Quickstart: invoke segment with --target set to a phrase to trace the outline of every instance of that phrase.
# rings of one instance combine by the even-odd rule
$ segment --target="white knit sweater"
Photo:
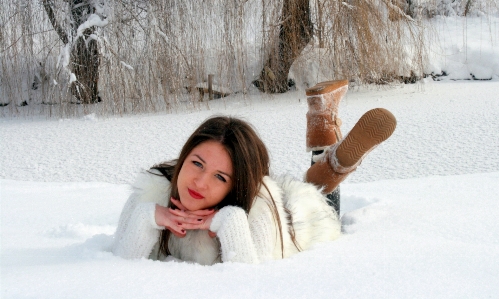
[[[211,238],[205,230],[188,230],[185,238],[177,238],[172,234],[169,240],[169,248],[173,258],[209,265],[219,262],[233,262],[256,263],[272,259],[279,259],[307,249],[317,243],[336,239],[340,234],[340,223],[334,210],[326,204],[326,199],[313,185],[297,181],[287,177],[282,177],[275,180],[265,176],[264,181],[275,202],[275,208],[270,199],[269,192],[262,187],[248,215],[239,207],[227,206],[219,210],[212,220],[210,230],[217,234],[217,238]],[[167,258],[158,255],[158,241],[162,227],[157,226],[155,219],[155,205],[168,206],[171,183],[163,176],[143,172],[138,177],[134,185],[134,191],[126,203],[121,214],[112,250],[114,254],[129,259],[146,257],[163,259]],[[282,246],[278,225],[280,221],[282,229]],[[296,243],[292,241],[291,235],[295,236]],[[277,211],[277,218],[273,210]]]

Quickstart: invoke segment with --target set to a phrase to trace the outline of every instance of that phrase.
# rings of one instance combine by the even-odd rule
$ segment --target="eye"
[[[216,178],[225,183],[226,182],[227,182],[225,178],[221,175],[219,174],[214,175],[216,176]]]
[[[200,168],[204,167],[203,166],[200,162],[196,161],[191,162],[196,166]]]

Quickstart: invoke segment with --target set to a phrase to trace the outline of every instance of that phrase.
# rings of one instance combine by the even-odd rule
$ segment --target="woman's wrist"
[[[229,221],[233,221],[233,219],[238,218],[243,215],[246,217],[246,214],[243,209],[238,207],[232,206],[225,206],[217,212],[211,220],[210,227],[209,225],[209,230],[215,233],[217,233],[223,225],[224,223]],[[240,214],[242,215],[237,215]]]

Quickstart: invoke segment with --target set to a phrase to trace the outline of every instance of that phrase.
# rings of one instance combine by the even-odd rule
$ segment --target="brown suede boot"
[[[334,190],[349,174],[355,170],[365,156],[379,144],[389,138],[394,131],[396,126],[396,120],[392,113],[385,109],[381,108],[377,108],[367,112],[362,116],[349,133],[343,140],[327,149],[322,158],[309,168],[305,177],[305,181],[321,187],[324,194],[328,194]]]
[[[334,144],[342,138],[340,129],[341,121],[338,117],[338,107],[339,103],[346,93],[348,89],[348,80],[338,80],[322,82],[310,88],[306,89],[307,100],[308,104],[307,121],[307,126],[306,143],[307,151],[315,151],[322,150]]]

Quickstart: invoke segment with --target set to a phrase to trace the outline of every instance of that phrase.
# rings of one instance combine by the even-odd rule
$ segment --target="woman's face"
[[[210,208],[220,203],[231,190],[233,181],[233,166],[229,155],[225,149],[219,142],[213,141],[206,141],[194,148],[189,154],[185,160],[179,173],[177,181],[177,185],[181,203],[187,209],[191,211]]]

